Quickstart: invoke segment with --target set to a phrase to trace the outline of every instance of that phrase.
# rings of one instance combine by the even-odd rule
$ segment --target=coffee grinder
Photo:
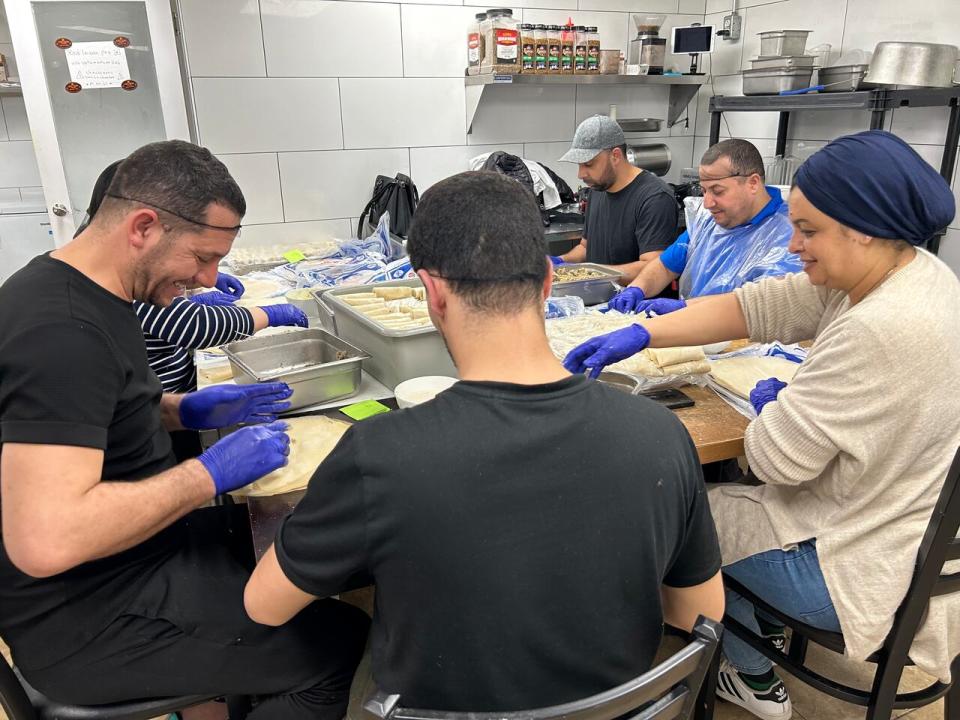
[[[633,65],[648,65],[647,75],[662,75],[664,66],[666,49],[666,39],[659,36],[660,29],[666,19],[666,15],[655,15],[633,14],[632,18],[637,28],[637,36],[630,41],[628,64]]]

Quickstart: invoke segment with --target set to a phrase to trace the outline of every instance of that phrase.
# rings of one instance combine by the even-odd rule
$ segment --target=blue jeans
[[[725,567],[724,571],[760,598],[787,615],[823,630],[840,632],[841,628],[819,565],[815,540],[801,542],[796,549],[789,551],[771,550],[751,556]],[[772,662],[731,633],[724,633],[722,646],[724,654],[731,665],[741,672],[749,674],[761,674],[772,668]],[[726,613],[759,636],[760,630],[754,606],[735,592],[726,589]],[[776,619],[763,614],[763,619],[778,626]]]

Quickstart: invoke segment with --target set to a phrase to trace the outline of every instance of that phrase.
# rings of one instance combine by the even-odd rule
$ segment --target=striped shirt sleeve
[[[176,298],[168,307],[162,307],[135,301],[134,307],[144,333],[183,349],[202,349],[219,345],[252,335],[254,330],[252,313],[246,308],[230,306],[207,306],[191,302],[184,298]]]

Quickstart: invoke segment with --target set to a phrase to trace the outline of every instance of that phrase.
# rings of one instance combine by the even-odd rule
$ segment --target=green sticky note
[[[291,263],[301,261],[306,259],[306,255],[302,251],[298,250],[292,250],[282,254],[282,257]]]
[[[391,411],[389,407],[375,400],[367,400],[341,408],[341,412],[356,421],[358,421],[380,414]]]

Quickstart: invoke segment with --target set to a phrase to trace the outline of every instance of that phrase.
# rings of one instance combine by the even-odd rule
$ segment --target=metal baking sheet
[[[575,267],[597,271],[602,277],[589,279],[554,282],[551,293],[553,297],[576,296],[581,297],[587,306],[601,304],[608,301],[620,288],[616,281],[623,275],[618,271],[602,265],[591,263],[577,263]]]

